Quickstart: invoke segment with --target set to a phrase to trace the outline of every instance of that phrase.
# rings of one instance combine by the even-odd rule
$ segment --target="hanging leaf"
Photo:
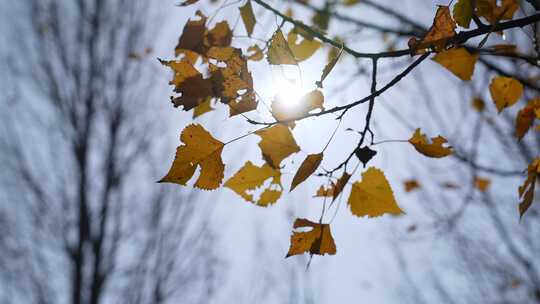
[[[287,42],[290,49],[296,61],[299,62],[303,61],[311,57],[321,46],[321,42],[318,41],[312,38],[310,39],[303,37],[301,41],[297,43],[299,36],[296,29],[292,29],[289,33],[287,37]]]
[[[272,37],[269,46],[267,55],[267,59],[269,64],[276,65],[285,64],[292,65],[296,65],[297,63],[292,52],[289,47],[287,42],[285,39],[281,30],[277,30]]]
[[[537,178],[540,173],[540,157],[538,157],[529,164],[527,171],[527,178],[522,185],[518,188],[519,197],[521,201],[519,207],[520,218],[522,217],[532,204],[534,200],[534,195],[536,182]]]
[[[431,143],[429,143],[427,138],[425,134],[422,134],[420,128],[418,128],[410,139],[409,138],[409,143],[411,143],[417,151],[426,156],[435,158],[439,158],[447,156],[453,153],[452,149],[449,145],[448,147],[442,146],[448,141],[440,135],[439,136],[431,138]]]
[[[376,151],[372,150],[367,146],[365,146],[361,148],[356,150],[355,153],[355,154],[357,157],[362,163],[365,169],[366,164],[378,153]]]
[[[293,231],[290,241],[290,247],[286,257],[307,253],[321,255],[328,254],[333,256],[336,252],[336,248],[333,237],[332,237],[329,224],[321,224],[312,222],[306,219],[296,219],[293,225],[293,229],[304,228],[313,228],[309,231],[305,232]]]
[[[247,32],[247,33],[250,38],[252,34],[256,23],[256,20],[250,0],[248,0],[244,5],[239,8],[241,17]]]
[[[273,168],[266,164],[260,167],[256,166],[249,161],[247,161],[241,169],[233,175],[230,179],[225,182],[224,186],[232,190],[246,200],[259,206],[266,207],[276,202],[280,197],[282,192],[281,179],[281,175],[280,171]],[[268,179],[272,179],[270,185],[263,191],[258,200],[254,199],[253,194],[249,193],[263,186]],[[278,189],[270,189],[273,185],[278,187]]]
[[[377,168],[371,167],[362,173],[362,180],[353,184],[350,196],[348,200],[348,204],[352,213],[359,217],[367,216],[370,217],[377,217],[386,214],[399,215],[403,213],[397,204],[394,198],[393,192],[383,172]]]
[[[438,8],[432,25],[424,37],[420,40],[413,38],[409,39],[409,47],[413,53],[420,53],[424,51],[424,49],[433,48],[434,51],[439,52],[444,50],[448,39],[452,37],[456,34],[455,31],[456,25],[450,14],[449,7],[440,5]]]
[[[262,51],[258,45],[255,45],[248,47],[247,51],[253,53],[250,55],[248,55],[248,60],[257,61],[259,61],[263,59],[264,57],[264,55]]]
[[[283,160],[292,154],[301,151],[288,127],[278,124],[269,128],[258,131],[255,134],[261,137],[261,141],[258,144],[262,152],[263,158],[271,167],[278,168]]]
[[[229,116],[231,117],[237,115],[254,110],[257,108],[258,103],[256,97],[256,93],[252,91],[246,93],[241,96],[239,100],[232,101],[228,103],[229,109]]]
[[[315,197],[333,197],[334,187],[335,189],[335,185],[336,184],[332,183],[327,188],[323,185],[321,185],[314,196]]]
[[[456,76],[461,79],[465,81],[470,81],[474,71],[475,64],[478,58],[478,54],[470,54],[465,48],[461,47],[462,48],[455,48],[445,51],[436,54],[432,59],[446,68]]]
[[[514,105],[518,101],[521,96],[523,92],[523,85],[518,81],[509,77],[499,76],[492,79],[489,88],[491,96],[499,112],[500,112],[507,107]]]
[[[471,19],[472,19],[473,13],[473,5],[472,0],[458,0],[453,9],[453,17],[457,24],[465,28],[469,28]]]
[[[214,46],[221,47],[225,47],[230,46],[232,39],[233,34],[229,26],[227,21],[222,21],[217,23],[216,23],[214,27],[206,33],[204,41],[205,46],[209,47]]]
[[[519,111],[516,117],[516,126],[515,135],[520,141],[522,138],[526,134],[533,124],[535,119],[539,117],[537,115],[540,110],[540,98],[537,97],[529,101],[529,103]]]
[[[207,190],[216,189],[220,185],[224,175],[224,165],[221,158],[221,153],[225,144],[215,139],[201,126],[197,124],[193,124],[186,127],[182,132],[180,139],[184,144],[178,147],[174,161],[168,173],[158,182],[164,182],[177,183],[184,186],[190,180],[198,166],[200,166],[200,175],[195,184],[195,187]]]
[[[205,25],[206,21],[206,17],[201,11],[197,10],[196,15],[201,19],[197,20],[189,20],[184,27],[178,43],[175,49],[175,55],[177,56],[183,52],[183,50],[188,50],[196,52],[201,52],[202,44],[206,28]]]
[[[304,181],[310,176],[314,173],[319,166],[323,158],[323,152],[316,154],[311,154],[307,156],[300,166],[294,177],[291,185],[290,190],[291,191],[298,185]]]
[[[347,184],[351,176],[351,175],[346,172],[344,172],[342,176],[339,178],[335,184],[334,188],[332,190],[332,201],[333,201],[340,195],[344,188]]]
[[[324,96],[320,90],[314,90],[301,97],[301,98],[297,103],[293,100],[285,100],[281,98],[278,94],[272,102],[271,107],[271,112],[273,117],[278,121],[285,121],[289,120],[303,117],[312,111],[316,109],[324,110]],[[291,127],[294,127],[294,120],[286,124]]]
[[[498,0],[476,0],[476,12],[479,17],[484,17],[491,24],[495,24],[501,20],[511,20],[514,14],[519,8],[519,3],[515,0],[504,0],[500,1],[500,6],[497,5]]]
[[[332,58],[327,64],[324,68],[322,73],[321,76],[320,80],[316,82],[317,87],[319,88],[323,88],[323,82],[325,79],[335,66],[336,64],[339,60],[343,51],[343,47],[342,47],[337,55]]]
[[[414,179],[411,179],[404,181],[404,188],[405,192],[410,192],[412,191],[420,188],[420,185],[418,181]]]

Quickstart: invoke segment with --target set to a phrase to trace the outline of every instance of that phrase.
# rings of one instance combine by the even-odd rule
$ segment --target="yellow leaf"
[[[233,56],[238,56],[239,54],[239,49],[234,48],[229,46],[225,47],[212,47],[207,51],[206,56],[220,61],[226,61],[230,60]]]
[[[174,161],[168,173],[158,182],[164,182],[177,183],[181,185],[186,185],[193,175],[197,166],[201,166],[200,175],[195,184],[195,187],[207,190],[216,189],[220,185],[224,175],[224,165],[221,158],[221,153],[225,144],[215,139],[201,126],[197,124],[193,124],[186,127],[182,132],[180,139],[184,144],[178,147]]]
[[[473,5],[472,0],[458,0],[453,9],[453,15],[454,19],[458,25],[465,28],[469,28],[471,19],[472,19],[473,13]]]
[[[293,225],[293,229],[304,228],[312,228],[310,231],[304,232],[293,231],[290,241],[290,247],[286,257],[297,255],[309,252],[311,254],[323,255],[325,254],[334,255],[336,252],[336,248],[333,237],[332,237],[329,224],[321,224],[312,222],[306,219],[296,219]]]
[[[231,177],[224,185],[224,186],[229,188],[235,192],[247,201],[251,202],[257,205],[265,207],[277,201],[281,195],[281,174],[279,170],[274,169],[267,164],[260,167],[254,165],[249,161],[247,161],[242,168]],[[270,186],[264,190],[256,202],[252,194],[247,191],[251,192],[264,185],[264,181],[272,178]],[[280,190],[269,189],[273,185],[277,185]]]
[[[535,119],[537,118],[537,114],[540,110],[540,98],[537,97],[529,101],[529,103],[519,111],[516,117],[516,128],[515,135],[518,139],[522,139],[523,137],[528,131],[533,124]]]
[[[245,5],[244,5],[239,8],[241,17],[242,19],[247,32],[248,36],[251,36],[253,32],[254,27],[256,23],[256,20],[250,0],[248,0]]]
[[[474,180],[474,184],[475,188],[476,188],[482,192],[485,192],[488,188],[491,182],[489,179],[476,176]]]
[[[521,200],[519,207],[520,217],[522,217],[532,204],[534,200],[535,185],[537,178],[540,173],[540,157],[538,157],[530,163],[527,170],[528,172],[527,178],[524,182],[518,189],[519,196]]]
[[[362,175],[362,180],[353,184],[350,196],[348,200],[348,204],[352,213],[357,216],[361,217],[365,216],[372,217],[376,217],[385,214],[399,215],[403,213],[397,204],[394,198],[393,192],[383,172],[376,168],[370,166]]]
[[[230,46],[232,39],[232,32],[227,22],[228,21],[221,21],[216,24],[212,29],[207,32],[205,36],[204,41],[205,46],[209,47],[214,46],[221,47],[225,47]]]
[[[432,59],[446,68],[456,76],[461,79],[465,81],[471,80],[471,76],[473,75],[475,64],[478,58],[478,54],[470,54],[466,49],[461,47],[452,49],[438,53]]]
[[[274,168],[279,168],[281,161],[295,152],[301,151],[299,147],[296,143],[293,136],[288,127],[278,124],[269,128],[258,131],[254,133],[261,137],[261,141],[258,144],[262,152],[263,158],[268,164]]]
[[[452,148],[443,146],[443,144],[447,143],[447,140],[441,136],[431,138],[431,143],[429,143],[427,138],[425,134],[422,134],[420,128],[418,128],[413,135],[409,140],[409,143],[411,143],[417,151],[426,156],[435,158],[439,158],[447,156],[453,153]]]
[[[195,108],[193,114],[193,119],[194,119],[204,114],[213,110],[215,108],[212,108],[211,103],[211,98],[207,98],[206,101],[203,102],[196,107]]]
[[[518,101],[521,96],[523,92],[523,85],[518,81],[509,77],[499,76],[492,79],[489,88],[492,98],[499,112],[500,112],[505,108],[514,105]]]
[[[404,186],[405,192],[410,192],[419,188],[420,188],[420,185],[417,180],[413,179],[408,180],[404,181]]]
[[[444,50],[447,40],[455,35],[456,24],[452,18],[450,12],[449,7],[440,5],[434,18],[433,23],[429,30],[426,34],[423,39],[419,40],[412,37],[409,41],[409,48],[417,53],[421,52],[425,49],[432,48],[437,52]]]
[[[264,55],[262,51],[258,45],[254,45],[249,47],[248,46],[248,51],[251,52],[252,52],[252,54],[248,56],[248,60],[257,61],[259,61],[263,59],[264,57]]]
[[[314,173],[319,166],[323,158],[323,152],[316,154],[311,154],[307,156],[300,166],[294,177],[291,185],[290,190],[291,191],[298,185],[304,181],[310,176]]]
[[[237,115],[254,110],[257,108],[258,103],[257,101],[255,92],[251,91],[246,93],[241,96],[239,101],[232,101],[228,103],[229,109],[229,116],[231,117]]]
[[[160,63],[172,69],[174,73],[174,78],[168,83],[174,86],[178,89],[184,81],[189,78],[197,76],[201,74],[197,69],[193,67],[193,64],[186,60],[176,61],[168,61],[160,60]]]
[[[293,28],[289,33],[287,37],[287,42],[290,50],[298,63],[305,60],[312,56],[316,51],[320,48],[321,44],[319,41],[312,39],[307,39],[304,37],[301,42],[297,44],[298,36],[297,32]]]
[[[274,34],[272,38],[268,49],[267,58],[268,62],[273,65],[287,64],[292,65],[296,65],[297,63],[285,39],[281,30],[277,30]]]

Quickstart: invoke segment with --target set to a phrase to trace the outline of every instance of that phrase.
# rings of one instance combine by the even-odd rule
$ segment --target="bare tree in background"
[[[2,4],[4,39],[10,42],[2,52],[2,100],[0,104],[0,160],[3,165],[0,174],[0,268],[0,303],[172,303],[207,302],[212,298],[217,260],[211,249],[213,236],[194,201],[196,193],[166,191],[164,187],[152,183],[156,178],[152,160],[161,155],[162,120],[152,103],[155,92],[153,61],[148,58],[156,31],[156,7],[152,1],[104,0],[59,1],[55,0],[30,0]]]

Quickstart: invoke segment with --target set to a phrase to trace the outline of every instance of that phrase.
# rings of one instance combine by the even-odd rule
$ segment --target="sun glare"
[[[290,107],[295,107],[300,102],[301,98],[305,93],[299,81],[292,79],[278,79],[276,86],[276,94],[278,98],[282,101],[283,105]]]

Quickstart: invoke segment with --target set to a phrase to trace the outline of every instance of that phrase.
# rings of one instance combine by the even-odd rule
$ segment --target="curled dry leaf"
[[[474,70],[475,64],[478,58],[478,54],[470,54],[466,49],[461,47],[462,48],[455,48],[445,51],[436,54],[433,58],[433,60],[443,66],[451,72],[456,76],[462,80],[467,81],[471,80]]]
[[[540,114],[540,98],[537,97],[529,101],[529,103],[519,111],[516,117],[516,126],[515,135],[520,141],[522,138],[526,134],[533,124],[535,120],[539,118],[538,114]]]
[[[261,150],[263,158],[271,167],[278,168],[283,160],[292,154],[301,151],[288,127],[281,124],[278,124],[271,127],[256,132],[255,134],[261,137],[261,141],[258,144]]]
[[[233,175],[230,179],[225,182],[224,186],[229,188],[246,200],[259,206],[266,207],[276,202],[280,197],[282,192],[281,179],[281,172],[271,167],[267,163],[260,167],[259,167],[247,161],[241,169]],[[270,185],[265,189],[257,200],[254,199],[253,194],[249,193],[264,185],[264,181],[271,179]],[[277,186],[278,189],[272,189],[272,185]]]
[[[357,216],[362,217],[362,216],[375,217],[385,214],[399,215],[403,213],[394,198],[393,192],[383,172],[377,168],[371,167],[362,173],[362,180],[354,183],[348,200],[348,204],[352,213]]]
[[[224,165],[221,158],[221,153],[225,144],[213,138],[210,133],[201,126],[197,124],[193,124],[186,127],[182,132],[180,139],[184,144],[177,148],[176,155],[172,165],[169,171],[159,182],[167,182],[185,185],[191,178],[195,172],[196,168],[200,166],[200,175],[195,184],[195,187],[207,190],[216,189],[220,185],[224,175]]]
[[[323,158],[323,152],[316,154],[311,154],[307,156],[300,166],[294,177],[291,185],[290,190],[291,191],[297,186],[304,181],[316,171],[320,164]]]
[[[420,127],[418,128],[413,135],[409,140],[409,143],[411,143],[417,151],[426,156],[434,158],[441,158],[449,155],[454,152],[450,146],[447,147],[443,145],[448,141],[441,136],[433,137],[431,139],[431,143],[429,143],[427,138],[425,134],[421,133]]]
[[[441,5],[438,8],[431,27],[424,37],[420,40],[413,38],[410,39],[408,44],[411,51],[414,54],[423,52],[423,50],[431,48],[437,52],[444,50],[447,43],[447,40],[455,35],[456,24],[452,18],[450,12],[449,7]]]
[[[507,107],[514,105],[519,99],[523,93],[523,85],[519,81],[509,77],[499,76],[492,79],[489,87],[490,93],[495,104],[499,112],[500,112]]]
[[[520,219],[530,207],[534,200],[534,195],[537,178],[540,173],[540,157],[535,158],[529,165],[527,169],[527,178],[522,185],[518,188],[518,192],[520,200],[519,209]]]
[[[306,232],[293,231],[290,241],[290,247],[286,257],[307,253],[321,255],[328,254],[333,256],[336,252],[336,247],[331,232],[329,224],[321,224],[309,221],[308,219],[296,219],[293,225],[293,229],[304,228],[311,228],[311,230]]]

